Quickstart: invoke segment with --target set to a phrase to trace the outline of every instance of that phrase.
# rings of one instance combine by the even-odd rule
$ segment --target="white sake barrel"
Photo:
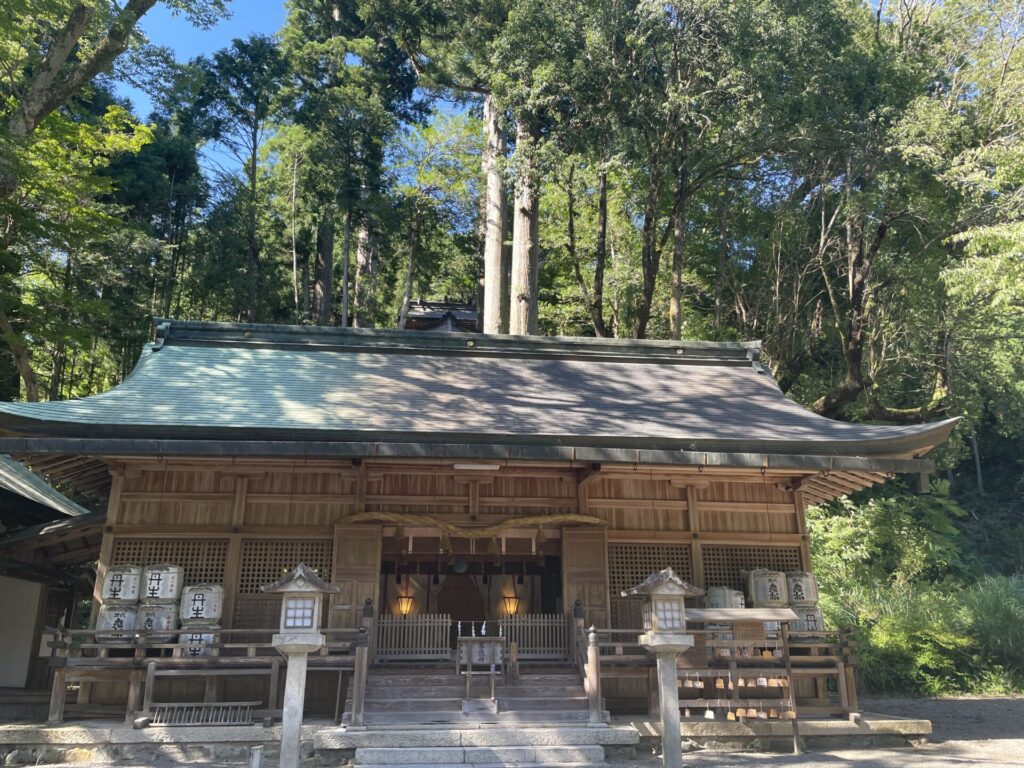
[[[96,637],[99,642],[123,642],[131,639],[136,625],[138,608],[134,605],[102,605],[98,612],[96,626],[97,633]]]
[[[743,592],[722,586],[711,587],[707,590],[705,604],[707,608],[715,608],[728,609],[745,608],[745,600]]]
[[[786,607],[788,603],[787,582],[785,573],[761,569],[749,572],[748,581],[748,591],[754,608],[779,608]]]
[[[151,642],[164,643],[173,643],[178,625],[178,606],[173,603],[154,604],[144,604],[139,607],[136,628],[154,633],[147,635],[146,639]]]
[[[820,632],[825,630],[823,618],[820,609],[816,606],[800,606],[792,608],[797,615],[797,620],[791,624],[791,634],[798,635],[805,632]]]
[[[789,604],[793,606],[802,605],[818,605],[818,583],[814,578],[814,573],[797,572],[786,574],[786,582],[789,593]]]
[[[218,630],[220,626],[189,626],[179,635],[178,643],[183,646],[181,652],[182,656],[192,658],[206,657],[210,655],[210,645],[215,641],[211,630]]]
[[[200,624],[211,625],[217,623],[221,619],[223,606],[224,588],[220,585],[210,584],[192,585],[185,587],[182,593],[180,605],[180,617],[183,624]]]
[[[181,566],[170,564],[149,565],[142,571],[141,598],[144,603],[158,603],[177,602],[181,595],[183,584],[183,570]]]
[[[139,599],[142,571],[141,567],[133,565],[118,565],[109,567],[104,577],[101,594],[101,600],[104,604],[121,605],[137,603]]]

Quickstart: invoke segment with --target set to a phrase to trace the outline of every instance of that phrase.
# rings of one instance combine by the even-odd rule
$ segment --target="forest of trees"
[[[157,0],[6,0],[0,20],[0,397],[33,400],[78,397],[106,390],[130,372],[156,317],[396,328],[410,298],[477,301],[485,332],[658,338],[761,339],[772,372],[785,393],[826,417],[904,424],[961,416],[954,439],[935,456],[940,468],[931,495],[914,495],[897,484],[813,510],[815,550],[831,620],[861,627],[868,687],[925,691],[1014,689],[1024,676],[1024,551],[1024,3],[1005,0],[288,0],[285,26],[274,37],[252,36],[182,65],[143,38],[137,24]],[[166,0],[196,26],[209,26],[231,10],[218,0]],[[115,82],[130,82],[153,96],[153,114],[141,115],[116,95]]]

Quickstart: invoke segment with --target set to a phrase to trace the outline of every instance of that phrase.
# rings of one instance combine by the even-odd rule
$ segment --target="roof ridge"
[[[762,371],[759,361],[762,344],[758,341],[739,342],[688,340],[665,340],[551,336],[519,336],[470,333],[448,334],[429,334],[416,331],[267,324],[232,323],[154,318],[156,337],[151,349],[158,350],[166,344],[193,344],[217,346],[265,346],[273,348],[342,348],[362,351],[431,354],[482,355],[605,358],[619,358],[623,360],[743,365]]]

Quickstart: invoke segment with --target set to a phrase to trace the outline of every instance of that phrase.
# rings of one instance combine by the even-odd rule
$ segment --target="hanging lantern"
[[[503,597],[504,606],[507,615],[513,615],[517,614],[520,602],[520,598],[515,595]]]
[[[399,613],[404,617],[407,617],[411,612],[415,604],[415,599],[410,595],[402,595],[397,598],[397,605]]]

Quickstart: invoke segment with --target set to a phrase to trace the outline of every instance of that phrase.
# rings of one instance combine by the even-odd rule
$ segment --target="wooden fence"
[[[519,659],[564,659],[570,656],[570,644],[572,636],[572,620],[564,615],[556,614],[528,614],[507,616],[499,620],[501,631],[509,643],[517,643]]]
[[[376,660],[447,660],[452,657],[450,632],[452,624],[450,614],[422,614],[415,616],[381,616],[378,620],[378,639],[376,649]]]

